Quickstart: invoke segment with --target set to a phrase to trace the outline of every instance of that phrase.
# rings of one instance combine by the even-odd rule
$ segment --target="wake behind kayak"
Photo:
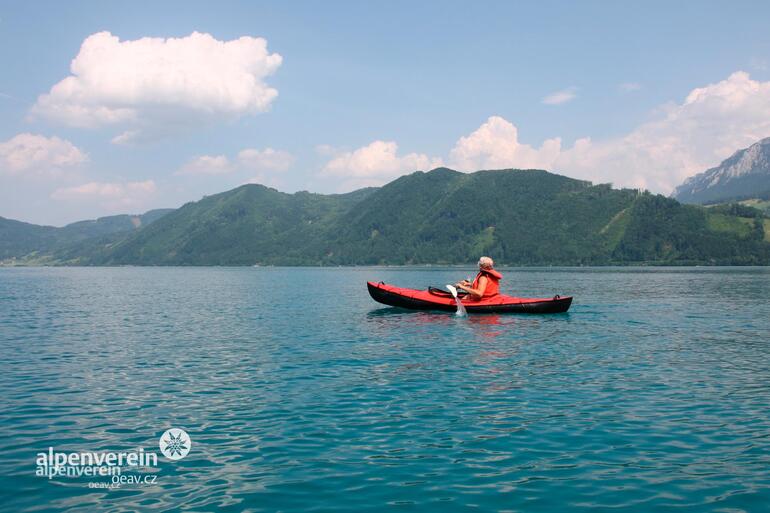
[[[397,287],[383,283],[367,282],[368,291],[374,300],[385,305],[415,310],[428,310],[455,311],[457,307],[454,297],[448,292],[438,289],[419,290]],[[529,313],[538,314],[567,312],[572,302],[573,298],[569,296],[565,297],[555,296],[551,298],[521,298],[500,294],[477,301],[466,298],[462,300],[464,306],[468,313]]]

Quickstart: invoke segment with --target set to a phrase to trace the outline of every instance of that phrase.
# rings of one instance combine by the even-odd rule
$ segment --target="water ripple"
[[[380,308],[365,294],[365,279],[380,279],[406,286],[448,283],[468,270],[375,268],[337,269],[119,268],[111,269],[0,269],[0,453],[0,488],[9,511],[140,511],[376,511],[386,509],[517,511],[763,511],[770,502],[770,302],[770,271],[763,269],[513,269],[505,272],[506,291],[522,295],[575,294],[576,301],[569,314],[549,316],[473,316],[461,319],[445,314]],[[186,428],[194,442],[192,453],[174,464],[162,459],[156,484],[108,491],[87,488],[87,480],[59,478],[51,481],[34,476],[34,455],[52,446],[61,451],[156,450],[159,434],[172,425]]]

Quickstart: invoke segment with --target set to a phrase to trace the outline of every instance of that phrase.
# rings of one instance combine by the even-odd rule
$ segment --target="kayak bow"
[[[451,294],[439,289],[417,290],[392,286],[384,283],[367,282],[368,291],[374,300],[385,305],[416,310],[433,310],[456,311],[456,302]],[[521,298],[498,294],[492,297],[476,301],[467,296],[461,300],[468,313],[531,313],[538,314],[567,312],[572,302],[572,296],[562,297],[557,295],[551,298]]]

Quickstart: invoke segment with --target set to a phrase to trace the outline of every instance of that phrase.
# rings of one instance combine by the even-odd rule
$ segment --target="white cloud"
[[[640,90],[642,88],[641,84],[634,82],[624,82],[626,83],[622,83],[617,87],[623,92],[632,92]]]
[[[295,159],[289,152],[273,149],[268,147],[263,150],[253,149],[245,149],[239,152],[237,158],[240,167],[247,169],[258,171],[286,171],[293,163]]]
[[[111,141],[113,144],[120,145],[129,145],[135,142],[141,138],[141,132],[137,130],[128,130],[112,138]]]
[[[76,186],[57,189],[51,195],[52,199],[63,201],[80,202],[96,202],[102,207],[108,209],[134,208],[143,206],[156,191],[156,186],[153,180],[137,182],[108,183],[102,182],[91,182]]]
[[[503,118],[498,116],[492,116],[474,132],[467,136],[460,138],[450,153],[449,162],[450,167],[463,171],[473,171],[483,169],[522,168],[549,168],[560,153],[561,147],[561,142],[559,138],[549,139],[543,142],[540,149],[518,142],[518,130],[514,125]]]
[[[322,156],[329,157],[337,156],[341,152],[333,146],[326,144],[319,144],[321,145],[316,145],[315,149],[317,154]]]
[[[68,141],[54,136],[49,138],[44,136],[28,133],[21,133],[4,142],[0,142],[0,173],[4,172],[8,174],[37,174],[54,175],[60,173],[62,169],[79,165],[87,161],[89,157],[84,152]]]
[[[282,172],[287,170],[295,160],[293,155],[286,151],[269,148],[261,149],[248,148],[240,151],[233,160],[224,155],[211,156],[205,155],[195,157],[182,166],[175,174],[180,175],[221,175],[241,171],[262,172]],[[263,173],[257,176],[265,176]]]
[[[130,128],[112,140],[117,143],[125,143],[138,139],[141,131],[150,127],[174,130],[189,125],[185,120],[229,118],[266,111],[279,92],[265,83],[265,79],[276,72],[282,61],[280,54],[268,52],[266,39],[246,36],[230,41],[220,41],[208,34],[195,32],[188,36],[179,38],[145,38],[123,41],[108,32],[99,32],[86,38],[70,67],[72,74],[54,85],[48,93],[40,96],[31,111],[32,115],[79,127],[92,127],[111,125]]]
[[[668,193],[686,178],[717,164],[737,150],[746,147],[762,138],[770,136],[770,82],[755,82],[746,72],[737,72],[722,81],[692,90],[682,104],[671,104],[663,107],[657,119],[643,124],[624,136],[594,142],[589,139],[578,140],[574,147],[560,155],[554,166],[570,175],[625,186],[642,187],[658,192]]]
[[[578,139],[571,148],[562,148],[559,138],[548,139],[538,148],[519,143],[517,127],[504,119],[494,115],[473,133],[460,139],[450,153],[450,166],[465,171],[481,169],[538,167],[599,183],[610,182],[617,186],[639,187],[668,194],[686,178],[716,165],[734,152],[770,135],[770,82],[755,82],[746,72],[737,72],[722,81],[692,90],[681,104],[664,105],[655,119],[639,126],[626,135],[594,141],[589,137]]]
[[[243,183],[258,184],[276,188],[280,188],[284,186],[284,182],[280,176],[283,172],[288,170],[295,161],[294,156],[290,153],[285,151],[272,149],[268,147],[263,150],[253,149],[245,149],[239,152],[237,156],[238,168],[253,173],[253,175]]]
[[[552,93],[543,98],[542,101],[543,104],[552,105],[557,105],[561,104],[566,103],[576,98],[576,88],[573,87],[566,89]]]
[[[716,165],[736,151],[770,135],[770,83],[751,79],[747,72],[738,71],[721,81],[692,90],[681,103],[672,103],[661,106],[651,120],[620,136],[596,140],[586,137],[580,138],[570,147],[563,147],[559,137],[547,139],[538,147],[519,142],[518,128],[500,116],[492,116],[470,134],[459,139],[449,153],[448,166],[463,171],[512,168],[540,168],[599,183],[612,183],[616,186],[642,188],[661,193],[669,193],[686,178]],[[419,169],[429,169],[440,165],[441,159],[415,153],[398,157],[396,142],[377,141],[351,152],[338,153],[323,168],[322,175],[347,178],[341,188],[365,185],[378,185],[398,176]],[[333,154],[332,147],[316,147],[320,155]]]
[[[285,191],[286,182],[282,179],[283,175],[277,175],[273,173],[265,172],[258,172],[242,182],[241,185],[248,184],[256,184],[274,188],[280,190]]]
[[[175,174],[180,175],[218,175],[231,173],[234,169],[227,157],[223,155],[215,156],[204,155],[202,156],[194,157],[178,170]]]
[[[428,170],[442,165],[441,159],[429,157],[425,154],[411,153],[401,156],[397,154],[398,147],[395,142],[376,140],[368,145],[352,151],[342,152],[330,160],[322,169],[322,176],[334,176],[344,178],[344,187],[380,185],[400,175],[420,170]]]

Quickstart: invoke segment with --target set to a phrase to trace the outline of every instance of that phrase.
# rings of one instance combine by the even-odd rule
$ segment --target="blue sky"
[[[385,2],[152,2],[0,2],[0,216],[53,225],[115,213],[172,207],[252,181],[287,191],[339,192],[383,183],[408,172],[444,164],[465,171],[505,167],[537,167],[584,179],[669,193],[676,184],[770,133],[770,38],[767,34],[770,5],[764,2],[530,2]],[[266,40],[265,62],[251,66],[245,62],[260,52],[256,37]],[[69,76],[77,83],[77,94],[51,90]],[[154,37],[144,53],[131,43]],[[258,83],[248,91],[242,88],[251,72]],[[106,109],[110,116],[80,112],[84,108]],[[226,43],[250,37],[241,51]],[[105,75],[109,78],[95,85],[84,77]],[[278,95],[255,107],[268,89]],[[193,31],[209,35],[196,43],[190,38]],[[76,56],[82,63],[78,71],[70,68]],[[116,38],[89,37],[106,31]],[[126,83],[141,77],[128,93]],[[168,75],[179,78],[169,86]]]

